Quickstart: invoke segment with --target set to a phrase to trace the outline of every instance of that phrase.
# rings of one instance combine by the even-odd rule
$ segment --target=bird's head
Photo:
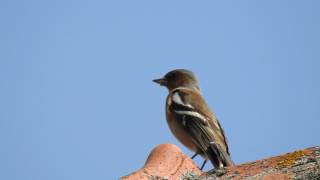
[[[200,90],[199,85],[197,79],[192,71],[184,69],[177,69],[169,72],[162,78],[153,80],[153,82],[157,83],[168,88],[169,91],[176,88],[181,87],[189,88],[194,89],[199,91]]]

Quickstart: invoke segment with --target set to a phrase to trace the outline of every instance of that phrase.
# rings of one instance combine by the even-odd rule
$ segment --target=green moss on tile
[[[192,171],[190,171],[186,173],[181,177],[181,180],[200,180],[200,176],[196,174]]]

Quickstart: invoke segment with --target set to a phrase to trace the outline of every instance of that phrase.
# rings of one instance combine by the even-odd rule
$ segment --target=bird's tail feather
[[[225,148],[223,148],[220,144],[213,141],[214,139],[213,131],[209,128],[207,124],[203,124],[203,121],[197,119],[197,118],[190,116],[184,116],[182,119],[185,121],[186,125],[184,126],[188,129],[186,129],[190,136],[193,141],[198,147],[209,159],[215,168],[217,168],[234,165],[234,164],[231,159]]]
[[[230,166],[234,165],[233,161],[231,159],[229,154],[227,154],[225,150],[217,143],[211,142],[209,147],[207,148],[206,153],[206,154],[215,168],[225,167],[226,166]]]

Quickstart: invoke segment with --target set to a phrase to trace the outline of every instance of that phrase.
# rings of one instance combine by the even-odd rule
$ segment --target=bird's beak
[[[162,86],[166,86],[167,84],[167,80],[163,78],[159,78],[161,79],[154,79],[153,82],[154,82],[161,85]]]

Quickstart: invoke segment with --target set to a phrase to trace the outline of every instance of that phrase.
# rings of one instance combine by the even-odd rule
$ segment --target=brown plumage
[[[194,152],[211,161],[215,168],[218,168],[233,165],[233,163],[231,159],[229,150],[224,132],[219,122],[213,112],[209,108],[203,97],[201,95],[197,79],[191,71],[182,69],[171,71],[164,76],[165,77],[153,81],[168,88],[169,92],[166,102],[166,117],[170,129],[177,139],[184,145]]]

